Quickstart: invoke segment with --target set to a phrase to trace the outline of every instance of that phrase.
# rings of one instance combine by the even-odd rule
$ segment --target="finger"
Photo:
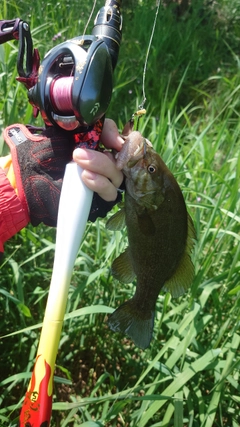
[[[82,173],[82,179],[83,181],[87,186],[89,188],[94,192],[98,193],[100,197],[106,201],[112,201],[116,200],[117,196],[117,188],[110,182],[108,178],[85,169]]]
[[[106,148],[112,148],[118,150],[116,151],[120,151],[124,142],[123,138],[120,135],[117,127],[114,121],[110,119],[105,119],[103,128],[101,136],[101,141]]]
[[[123,173],[116,168],[114,160],[112,155],[92,150],[77,148],[73,154],[73,159],[83,168],[109,179],[116,188],[118,188],[121,186],[123,179]]]

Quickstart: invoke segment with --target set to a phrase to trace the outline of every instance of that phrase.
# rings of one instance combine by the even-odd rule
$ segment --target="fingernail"
[[[74,158],[82,161],[83,160],[89,160],[93,157],[92,156],[91,150],[80,148],[76,148],[74,151]]]

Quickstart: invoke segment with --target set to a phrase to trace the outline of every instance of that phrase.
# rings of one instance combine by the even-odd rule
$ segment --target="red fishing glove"
[[[88,146],[97,142],[90,138],[99,139],[101,131],[102,123],[97,122],[94,128],[77,135],[72,134],[66,131],[52,127],[42,130],[38,134],[35,129],[27,128],[23,125],[19,124],[12,125],[5,129],[4,134],[4,138],[10,148],[11,152],[16,183],[17,193],[11,186],[3,171],[0,170],[0,252],[3,252],[3,243],[30,222],[35,226],[42,222],[47,225],[56,227],[58,208],[63,177],[66,164],[72,160],[72,152],[76,146],[76,142]],[[90,221],[95,221],[97,217],[104,217],[109,210],[121,199],[121,195],[113,202],[107,202],[100,198],[95,192],[89,218]]]

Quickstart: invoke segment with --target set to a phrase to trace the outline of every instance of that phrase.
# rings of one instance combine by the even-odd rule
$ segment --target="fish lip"
[[[130,169],[134,167],[140,161],[145,159],[147,151],[147,144],[145,140],[144,140],[140,146],[138,146],[133,155],[128,161],[126,167]]]
[[[125,170],[130,169],[136,165],[138,161],[146,157],[148,147],[152,148],[153,147],[151,143],[148,139],[144,138],[139,131],[133,131],[126,139],[121,151],[115,155],[117,169],[121,170]]]

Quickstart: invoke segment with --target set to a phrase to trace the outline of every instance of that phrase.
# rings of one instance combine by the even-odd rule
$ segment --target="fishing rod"
[[[79,36],[60,44],[49,51],[45,56],[41,64],[37,50],[33,50],[29,24],[19,19],[8,21],[0,21],[0,43],[15,39],[19,40],[19,51],[17,66],[19,75],[18,80],[23,83],[28,90],[28,98],[34,109],[34,116],[40,113],[47,126],[54,126],[69,131],[75,131],[76,141],[85,140],[79,146],[97,150],[103,124],[103,118],[111,99],[112,89],[112,77],[117,61],[121,39],[122,26],[121,9],[121,0],[107,0],[104,7],[98,12],[91,35]],[[85,229],[92,201],[93,192],[86,187],[81,178],[82,169],[75,162],[70,162],[66,167],[63,180],[58,212],[56,240],[53,269],[49,292],[36,359],[28,389],[25,396],[20,415],[19,427],[48,427],[51,421],[54,370],[72,273],[79,248]],[[25,67],[23,62],[26,55],[26,62]]]

